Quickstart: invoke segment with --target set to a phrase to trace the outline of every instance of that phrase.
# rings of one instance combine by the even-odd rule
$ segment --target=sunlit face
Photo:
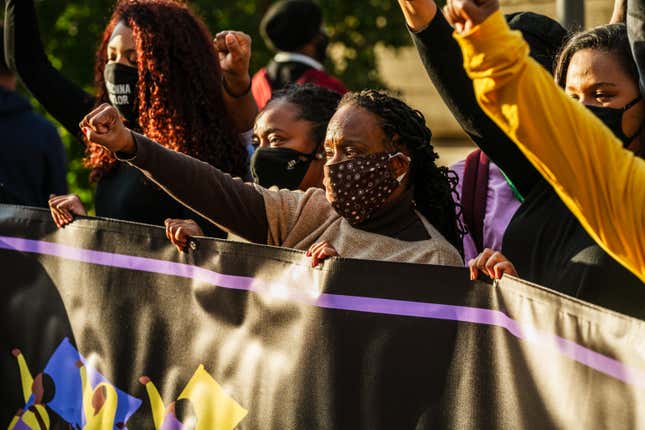
[[[603,107],[622,108],[639,96],[638,84],[623,68],[614,54],[591,49],[584,49],[575,53],[571,59],[567,72],[565,90],[568,95],[577,100],[582,104]],[[645,116],[644,102],[642,100],[623,114],[623,130],[626,135],[630,136],[637,132],[640,127]]]
[[[363,155],[382,152],[390,152],[395,150],[395,146],[383,130],[379,117],[363,108],[352,104],[345,104],[332,117],[328,126],[324,147],[326,158],[326,165],[338,163]],[[324,182],[327,198],[330,202],[333,201],[333,195],[326,172],[325,173]]]
[[[393,146],[381,127],[380,118],[376,115],[361,107],[351,104],[345,104],[332,117],[329,123],[324,144],[327,165],[338,163],[362,155],[393,150]]]
[[[137,67],[137,57],[135,41],[134,39],[132,30],[121,20],[114,29],[110,38],[107,49],[107,56],[108,64],[113,63],[118,63],[126,66],[133,67]]]
[[[277,100],[268,104],[256,119],[253,132],[253,142],[255,146],[265,148],[288,148],[306,154],[313,154],[316,150],[320,152],[319,143],[312,138],[313,123],[300,117],[300,108],[296,105],[283,100]],[[323,160],[319,154],[310,163],[307,171],[299,186],[302,191],[312,187],[322,188],[323,176]],[[303,162],[309,158],[302,155]]]
[[[297,105],[281,100],[278,100],[269,104],[258,116],[255,122],[253,132],[253,144],[259,147],[285,148],[292,149],[305,154],[309,154],[316,150],[318,145],[312,138],[312,122],[299,118],[300,111]]]

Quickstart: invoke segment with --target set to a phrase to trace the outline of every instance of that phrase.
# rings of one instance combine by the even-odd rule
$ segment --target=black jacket
[[[64,148],[55,127],[39,115],[35,113],[27,100],[15,92],[0,88],[0,182],[3,186],[3,200],[8,203],[17,203],[32,206],[47,207],[47,202],[50,194],[63,194],[67,192],[66,177],[66,162]]]

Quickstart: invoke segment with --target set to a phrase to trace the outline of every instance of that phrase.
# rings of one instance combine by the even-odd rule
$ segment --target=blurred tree
[[[332,40],[330,54],[333,59],[327,66],[333,73],[341,78],[350,89],[379,88],[385,87],[378,75],[374,48],[376,44],[397,48],[410,43],[403,19],[395,0],[321,0],[320,4],[324,11],[325,23]],[[52,63],[66,75],[90,92],[95,92],[92,86],[95,51],[114,4],[114,0],[36,0],[41,36]],[[244,31],[251,35],[254,42],[251,69],[256,70],[268,62],[272,55],[259,35],[259,21],[273,0],[242,0],[214,2],[210,0],[185,1],[205,20],[213,34],[221,30],[232,29]],[[93,207],[92,189],[88,183],[88,171],[82,167],[83,147],[59,127],[67,148],[70,162],[68,178],[71,191],[79,194],[88,209]]]

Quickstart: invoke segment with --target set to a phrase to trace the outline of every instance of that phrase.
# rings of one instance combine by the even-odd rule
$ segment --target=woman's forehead
[[[633,80],[624,70],[615,55],[610,52],[591,49],[584,49],[577,52],[572,56],[567,72],[567,87],[574,86],[586,86],[599,83],[616,84],[625,83],[625,81],[631,82]]]
[[[115,27],[110,37],[109,46],[120,47],[127,47],[128,49],[134,47],[135,44],[132,30],[126,25],[124,21],[119,21]]]
[[[286,126],[298,121],[298,116],[299,112],[297,106],[289,102],[278,100],[267,105],[257,116],[254,126],[254,130],[257,130],[276,127],[281,125]]]
[[[328,138],[330,134],[336,138],[341,137],[345,139],[372,138],[377,137],[382,138],[383,131],[380,125],[380,120],[377,115],[355,104],[347,104],[339,108],[333,116],[330,121],[328,129]]]

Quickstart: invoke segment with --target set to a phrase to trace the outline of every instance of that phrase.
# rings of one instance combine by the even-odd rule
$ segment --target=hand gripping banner
[[[161,228],[102,219],[83,218],[57,230],[46,210],[0,205],[1,326],[0,331],[0,425],[13,429],[277,429],[586,428],[645,428],[645,328],[642,322],[509,278],[497,283],[469,282],[466,269],[434,266],[334,259],[315,269],[301,251],[198,238],[186,253],[178,253]]]

